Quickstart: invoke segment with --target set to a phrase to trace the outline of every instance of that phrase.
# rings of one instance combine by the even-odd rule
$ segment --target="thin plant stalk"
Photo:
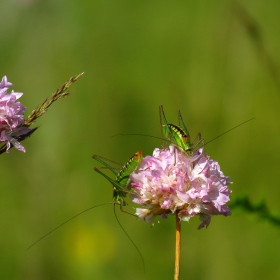
[[[36,118],[37,119],[45,113],[49,108],[54,101],[56,101],[61,98],[68,96],[70,93],[68,89],[75,81],[81,77],[84,73],[72,77],[65,83],[53,93],[51,97],[46,99],[43,103],[33,110],[29,116],[27,118],[23,125],[28,127],[35,122]]]
[[[175,250],[175,265],[174,280],[179,280],[180,268],[180,257],[181,239],[181,226],[179,216],[178,217],[178,212],[176,212],[176,233]]]

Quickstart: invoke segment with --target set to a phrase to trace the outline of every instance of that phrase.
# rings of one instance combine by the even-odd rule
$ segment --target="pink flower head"
[[[218,163],[212,160],[204,154],[202,148],[196,151],[193,156],[187,156],[172,145],[165,149],[155,149],[153,155],[143,158],[138,169],[130,174],[131,186],[134,190],[134,194],[130,196],[134,202],[143,206],[143,208],[136,208],[136,215],[141,219],[149,222],[153,222],[155,217],[161,215],[164,219],[169,214],[177,213],[181,221],[188,221],[192,217],[199,215],[202,222],[198,228],[200,229],[210,224],[212,215],[222,215],[227,216],[231,214],[230,210],[226,204],[229,200],[229,195],[232,191],[228,190],[229,181],[229,177],[224,176]]]
[[[5,75],[0,83],[0,142],[6,142],[7,146],[7,153],[11,146],[11,144],[21,151],[25,152],[24,147],[15,139],[32,131],[27,127],[20,126],[24,123],[24,118],[23,114],[24,114],[26,108],[22,106],[22,104],[16,101],[24,94],[22,93],[12,91],[11,93],[7,93],[8,87],[10,87],[12,84],[8,81]]]

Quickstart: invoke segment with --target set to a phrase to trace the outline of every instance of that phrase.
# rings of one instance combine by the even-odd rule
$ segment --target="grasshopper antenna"
[[[123,134],[116,134],[111,136],[110,138],[112,138],[118,136],[142,136],[146,137],[153,138],[161,140],[163,140],[172,144],[175,144],[172,141],[164,138],[151,135],[136,133],[131,133],[127,134],[125,133]]]
[[[94,208],[105,205],[109,204],[113,204],[113,202],[108,202],[106,203],[105,203],[93,206],[77,214],[61,224],[52,230],[50,231],[35,242],[29,246],[26,250],[28,250],[43,239],[64,225],[80,215]]]
[[[149,137],[162,140],[165,138],[163,138],[151,135],[136,133],[131,133],[127,134],[125,133],[123,134],[116,134],[111,136],[110,138],[112,138],[118,136],[142,136]]]
[[[173,142],[167,139],[164,139],[164,138],[151,135],[135,133],[132,133],[128,134],[116,134],[110,137],[112,138],[118,136],[140,136],[149,137],[157,139],[166,141],[172,144],[174,144]],[[204,146],[209,143],[224,135],[229,132],[246,123],[256,118],[254,117],[241,123],[217,136],[211,140],[207,142],[202,146]]]
[[[141,258],[143,266],[144,272],[145,274],[145,264],[144,259],[140,251],[136,245],[128,234],[123,227],[120,222],[116,214],[115,205],[117,204],[114,204],[114,214],[119,225],[123,231],[129,239],[138,252]]]
[[[245,121],[238,125],[228,130],[212,139],[204,144],[204,146],[209,143],[220,137],[229,132],[242,125],[256,118],[254,117],[250,119],[246,121]]]

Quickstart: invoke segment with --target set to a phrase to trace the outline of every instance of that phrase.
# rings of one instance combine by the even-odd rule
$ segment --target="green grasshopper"
[[[127,194],[129,192],[128,187],[129,179],[129,175],[136,169],[142,158],[142,153],[143,152],[139,151],[133,155],[125,164],[120,171],[113,169],[109,164],[104,161],[105,159],[96,155],[92,155],[94,159],[100,162],[106,167],[110,169],[116,176],[116,179],[114,180],[104,174],[96,167],[95,170],[102,175],[113,184],[113,202],[104,203],[97,205],[91,207],[83,211],[72,217],[49,232],[28,247],[27,250],[32,247],[40,241],[53,232],[78,216],[92,209],[103,205],[110,204],[116,204],[120,205],[121,212],[122,211],[122,207],[127,204],[124,200],[124,198]],[[142,256],[138,249],[133,242],[121,225],[120,225],[126,234],[138,251],[143,261]],[[132,213],[125,212],[129,214],[134,216]],[[118,223],[120,224],[118,220],[117,218]]]
[[[78,216],[94,208],[104,205],[109,204],[120,205],[120,210],[131,215],[135,216],[135,215],[125,211],[121,208],[126,205],[127,205],[124,199],[129,191],[130,187],[129,186],[129,177],[132,172],[137,168],[140,163],[142,159],[142,151],[138,151],[126,162],[122,168],[118,171],[114,169],[105,161],[106,159],[97,155],[93,155],[93,158],[101,163],[107,168],[111,170],[116,176],[115,180],[114,180],[99,170],[101,168],[95,167],[94,170],[106,178],[113,186],[113,202],[105,203],[93,206],[79,213],[66,221],[43,236],[30,246],[26,249],[28,250],[44,238],[68,222],[72,220]],[[143,266],[145,272],[145,265],[143,257],[141,253],[138,248],[125,230],[121,224],[118,219],[115,210],[114,206],[114,212],[118,223],[124,232],[138,252],[141,258]]]
[[[204,139],[201,138],[201,134],[199,132],[198,134],[193,142],[191,142],[189,133],[185,125],[180,111],[178,111],[179,126],[174,124],[168,123],[163,110],[163,106],[160,106],[159,108],[161,127],[162,125],[162,132],[167,141],[175,144],[177,148],[183,152],[185,152],[187,156],[192,156],[193,154],[198,148],[202,147],[227,133],[244,124],[254,119],[254,117],[241,123],[210,140],[204,143]],[[163,124],[162,122],[163,119]]]
[[[167,122],[163,108],[163,106],[159,107],[160,120],[162,128],[163,136],[169,141],[170,141],[176,145],[178,149],[186,153],[186,155],[191,156],[193,153],[195,148],[199,146],[199,144],[203,145],[204,143],[200,133],[198,134],[193,143],[191,142],[190,135],[183,121],[180,111],[178,111],[179,126]]]
[[[114,212],[118,223],[126,235],[130,240],[138,252],[141,258],[143,266],[145,272],[145,265],[143,257],[141,253],[138,248],[125,230],[119,221],[116,214],[115,209],[116,204],[120,206],[120,210],[125,213],[135,216],[135,215],[130,213],[123,210],[123,206],[127,205],[124,199],[130,190],[129,177],[132,172],[137,169],[142,159],[142,151],[138,151],[126,162],[119,172],[111,167],[105,160],[104,158],[97,155],[93,155],[93,159],[97,160],[99,162],[112,171],[116,176],[115,180],[114,180],[99,170],[101,169],[97,167],[93,169],[107,179],[113,186],[113,196]]]
[[[115,180],[114,180],[102,172],[101,173],[100,168],[96,167],[93,169],[107,179],[113,186],[113,203],[116,204],[120,205],[120,210],[129,214],[131,214],[125,211],[124,211],[122,207],[126,205],[127,205],[124,199],[129,191],[130,190],[129,183],[129,177],[132,172],[137,168],[142,159],[142,151],[138,151],[129,159],[121,169],[122,170],[118,171],[114,169],[106,162],[104,158],[97,155],[93,155],[92,157],[114,173],[116,176]]]

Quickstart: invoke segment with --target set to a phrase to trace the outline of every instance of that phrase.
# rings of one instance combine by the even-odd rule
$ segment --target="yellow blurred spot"
[[[70,259],[76,263],[84,264],[87,263],[95,264],[107,262],[109,260],[115,258],[117,249],[115,236],[114,235],[114,229],[106,225],[99,224],[98,227],[92,227],[85,224],[76,224],[71,230],[66,232],[65,245],[67,254]]]

